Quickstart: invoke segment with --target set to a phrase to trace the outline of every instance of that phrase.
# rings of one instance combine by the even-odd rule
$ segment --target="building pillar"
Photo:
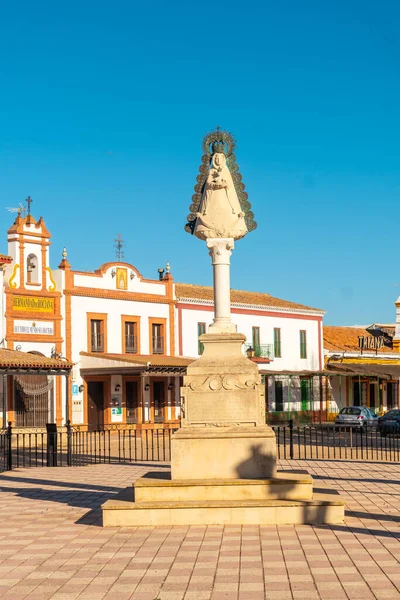
[[[171,390],[169,389],[172,383],[172,377],[169,376],[167,379],[167,420],[171,422],[172,416],[172,405],[173,387]]]
[[[4,374],[2,377],[2,397],[3,395],[2,402],[2,426],[4,429],[7,425],[7,375]]]
[[[142,393],[143,419],[143,423],[151,421],[151,393],[149,377],[145,376],[141,376],[142,386]],[[146,390],[146,385],[150,386],[148,390]]]

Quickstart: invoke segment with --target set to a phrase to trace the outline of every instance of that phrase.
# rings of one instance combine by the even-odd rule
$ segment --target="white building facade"
[[[3,256],[1,267],[1,298],[2,314],[0,335],[6,348],[66,359],[75,364],[66,387],[59,378],[17,380],[8,393],[8,417],[17,426],[42,426],[46,421],[64,425],[69,419],[73,424],[97,428],[122,424],[179,426],[180,388],[187,365],[202,353],[199,335],[206,332],[213,319],[213,288],[175,283],[169,269],[156,280],[145,279],[133,264],[117,261],[106,263],[93,272],[84,272],[72,269],[65,251],[57,269],[50,269],[50,234],[41,217],[37,222],[30,213],[27,217],[18,216],[8,232],[8,256]],[[259,293],[231,290],[232,317],[238,330],[247,337],[247,346],[265,379],[268,411],[310,410],[320,399],[320,385],[315,392],[312,374],[323,370],[322,329],[323,311]]]
[[[325,402],[325,390],[321,378],[314,375],[323,371],[323,342],[322,335],[323,311],[273,297],[271,295],[245,291],[231,290],[231,307],[232,319],[237,326],[238,331],[246,336],[247,342],[244,351],[251,347],[262,374],[265,375],[267,407],[269,412],[286,413],[293,411],[317,411],[321,409],[321,402]],[[198,334],[207,332],[213,318],[213,288],[177,283],[176,287],[179,354],[185,356],[199,356],[202,350],[198,340]]]

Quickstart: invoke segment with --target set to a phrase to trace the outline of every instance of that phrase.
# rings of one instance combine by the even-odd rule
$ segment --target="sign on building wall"
[[[121,268],[117,267],[116,272],[116,285],[117,289],[126,290],[128,289],[127,270],[126,268]]]
[[[385,345],[385,336],[359,336],[358,341],[358,345],[361,350],[366,350],[368,349],[377,350],[381,348]]]
[[[46,322],[42,321],[38,323],[25,320],[14,320],[14,334],[25,334],[29,335],[33,334],[38,335],[54,335],[54,322]]]
[[[19,311],[32,312],[54,312],[54,298],[49,298],[39,297],[13,296],[13,310]]]
[[[74,399],[72,403],[72,422],[75,424],[79,424],[83,423],[83,402],[81,399],[77,400]]]

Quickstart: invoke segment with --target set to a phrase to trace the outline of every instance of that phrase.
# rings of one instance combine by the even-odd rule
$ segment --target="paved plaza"
[[[99,506],[148,470],[169,469],[167,464],[113,465],[96,465],[79,468],[31,468],[0,474],[0,597],[9,600],[72,600],[77,598],[88,600],[201,600],[322,599],[400,599],[400,468],[397,464],[349,461],[280,461],[281,469],[307,469],[315,478],[317,489],[324,484],[339,490],[347,502],[346,524],[338,526],[243,526],[102,528]]]

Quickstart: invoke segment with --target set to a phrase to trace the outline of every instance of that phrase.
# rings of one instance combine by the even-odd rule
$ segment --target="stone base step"
[[[170,473],[152,472],[136,480],[134,486],[134,502],[157,502],[161,500],[165,502],[215,501],[223,500],[230,501],[261,500],[308,500],[313,498],[313,479],[306,471],[305,472],[277,473],[276,477],[265,479],[197,479],[171,480]]]
[[[161,502],[132,502],[132,488],[128,488],[115,498],[107,500],[102,506],[103,526],[108,527],[126,527],[170,525],[178,525],[249,524],[253,525],[284,524],[338,524],[343,522],[345,503],[337,494],[315,494],[312,500],[287,500],[281,499],[232,501],[234,500],[216,500]]]

